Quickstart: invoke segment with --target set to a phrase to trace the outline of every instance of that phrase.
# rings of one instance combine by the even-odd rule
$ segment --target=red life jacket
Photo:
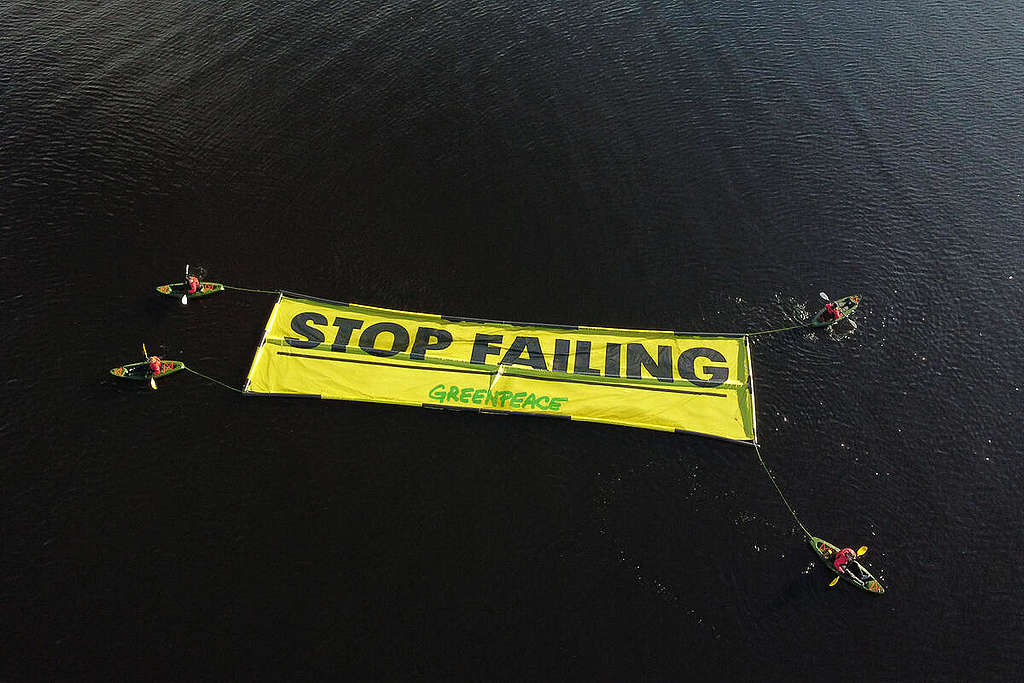
[[[160,373],[162,364],[160,357],[153,357],[149,363],[149,367],[152,373],[156,375]]]
[[[188,278],[188,288],[187,292],[190,294],[194,294],[197,290],[199,286],[199,280],[194,276],[189,275]]]
[[[838,552],[834,561],[834,565],[837,571],[843,571],[841,568],[856,556],[856,552],[849,548],[846,548]]]

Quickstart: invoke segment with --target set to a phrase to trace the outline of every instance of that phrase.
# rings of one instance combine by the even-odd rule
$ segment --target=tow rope
[[[797,523],[810,540],[813,536],[802,523],[784,495],[770,471],[767,467],[760,453],[758,444],[754,443],[755,451],[762,467],[768,476],[783,502]]]

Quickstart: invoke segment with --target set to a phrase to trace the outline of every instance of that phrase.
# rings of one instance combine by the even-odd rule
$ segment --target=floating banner
[[[757,440],[749,343],[744,335],[719,335],[502,322],[398,311],[282,293],[273,309],[243,390],[249,394],[294,395],[499,413],[528,414],[662,430],[694,433],[745,442]]]

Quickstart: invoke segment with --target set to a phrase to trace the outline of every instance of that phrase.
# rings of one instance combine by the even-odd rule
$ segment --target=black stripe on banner
[[[443,410],[447,410],[463,412],[471,412],[475,413],[480,412],[481,409],[467,406],[462,406],[438,404],[423,403],[421,407]]]
[[[317,355],[301,354],[292,352],[280,351],[276,351],[278,355],[290,356],[294,357],[360,364],[380,366],[403,369],[444,372],[491,376],[496,373],[490,371],[482,370],[473,370],[457,368],[413,366],[349,358],[330,357]]]
[[[496,409],[479,408],[464,406],[441,404],[424,403],[420,405],[425,408],[456,411],[505,416],[530,416],[554,418],[572,420],[571,415],[565,414],[525,411],[516,411]]]
[[[510,415],[515,415],[519,416],[526,415],[539,417],[554,418],[558,419],[571,420],[571,416],[567,414],[546,412],[517,411],[513,411],[497,409],[489,409],[485,408],[479,410],[483,414],[492,414],[505,416]]]
[[[540,377],[521,375],[509,375],[523,379],[547,382],[579,384],[625,389],[694,395],[710,397],[728,397],[728,394],[656,387],[650,387],[613,383],[607,383],[570,378]],[[302,354],[282,351],[275,351],[279,355],[290,356],[302,358],[371,365],[410,370],[431,371],[492,376],[494,372],[479,370],[471,370],[455,368],[412,366],[373,361]]]
[[[322,395],[317,394],[295,393],[282,393],[258,392],[246,391],[242,394],[248,396],[271,397],[289,397],[310,398],[323,399]]]

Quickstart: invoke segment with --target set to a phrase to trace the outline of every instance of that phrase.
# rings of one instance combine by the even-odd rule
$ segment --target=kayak
[[[179,298],[186,293],[189,298],[198,298],[219,292],[225,290],[225,285],[213,282],[201,282],[198,290],[194,293],[187,293],[186,289],[182,282],[163,285],[156,287],[156,291],[161,294]]]
[[[136,363],[133,363],[111,369],[110,374],[123,379],[141,380],[145,381],[151,378],[149,377],[160,378],[186,368],[183,361],[161,360],[161,371],[155,375],[149,370],[149,363],[145,361]]]
[[[852,315],[860,303],[861,299],[860,295],[853,295],[831,302],[836,305],[840,313],[840,317],[835,319],[826,318],[825,308],[822,309],[815,315],[810,324],[817,327],[824,327],[846,318]]]
[[[811,537],[809,541],[810,545],[825,562],[829,569],[835,573],[839,573],[844,579],[864,590],[874,593],[880,594],[885,592],[884,588],[856,558],[848,561],[841,573],[836,571],[834,564],[834,558],[840,549],[835,545],[816,537]]]

